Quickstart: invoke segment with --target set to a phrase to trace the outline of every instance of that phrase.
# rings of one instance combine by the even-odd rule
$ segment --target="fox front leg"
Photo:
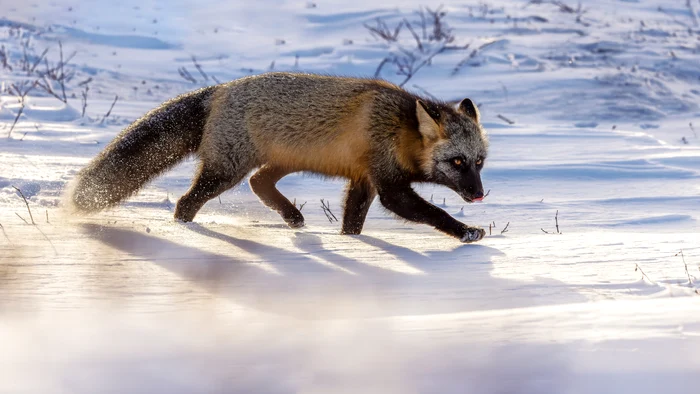
[[[410,184],[399,185],[393,185],[386,187],[378,187],[379,194],[381,203],[388,209],[403,218],[415,222],[427,224],[432,226],[438,230],[453,236],[465,243],[475,242],[480,240],[485,236],[485,231],[481,228],[469,226],[456,220],[445,211],[429,203],[422,198],[411,188]]]

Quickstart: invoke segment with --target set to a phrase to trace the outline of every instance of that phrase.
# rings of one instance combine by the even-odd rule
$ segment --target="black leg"
[[[453,236],[459,239],[463,242],[474,242],[482,239],[485,234],[483,229],[469,226],[458,221],[441,209],[429,203],[422,198],[407,184],[403,185],[390,185],[382,187],[378,187],[381,203],[388,209],[403,218],[415,222],[427,224],[432,226],[438,230]]]
[[[293,228],[298,228],[304,226],[304,218],[300,211],[284,196],[276,189],[276,183],[283,177],[291,172],[281,168],[269,165],[263,165],[250,179],[250,184],[253,191],[265,205],[278,212],[289,226]]]
[[[376,191],[369,181],[364,180],[360,181],[350,181],[347,188],[345,203],[343,220],[341,234],[360,234],[362,230],[367,213],[376,194]]]
[[[231,175],[224,175],[218,172],[203,166],[190,189],[177,203],[175,214],[176,219],[186,222],[191,222],[197,213],[203,206],[208,201],[218,196],[225,191],[235,186],[245,176],[245,172],[241,174]]]

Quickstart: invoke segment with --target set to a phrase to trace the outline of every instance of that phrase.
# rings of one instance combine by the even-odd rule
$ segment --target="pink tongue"
[[[474,198],[473,201],[483,201],[484,197],[479,197],[481,198]]]

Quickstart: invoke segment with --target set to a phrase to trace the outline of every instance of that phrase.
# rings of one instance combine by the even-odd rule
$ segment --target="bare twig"
[[[380,18],[376,18],[375,22],[375,26],[371,26],[365,23],[364,26],[369,30],[371,35],[378,37],[386,41],[393,42],[397,41],[398,36],[404,23],[403,21],[398,24],[393,30],[389,28],[387,24]]]
[[[10,138],[14,128],[16,125],[24,110],[24,106],[25,106],[23,97],[22,100],[21,105],[15,118],[11,126],[7,136],[8,140]]]
[[[13,69],[9,62],[9,57],[6,49],[4,45],[3,45],[1,46],[0,47],[0,65],[2,65],[4,69],[6,69],[9,71],[13,71]]]
[[[109,117],[119,97],[117,96],[119,95],[115,95],[115,98],[110,107],[108,111],[104,116],[100,123],[101,124],[103,124],[105,120]]]
[[[417,12],[417,13],[421,19],[420,23],[422,32],[422,37],[424,40],[427,39],[427,23],[425,13],[422,6],[421,6]]]
[[[184,79],[193,83],[197,83],[197,80],[191,75],[187,69],[183,66],[183,67],[178,68],[178,72],[180,76]]]
[[[562,234],[560,231],[560,229],[558,221],[558,209],[555,214],[555,220],[556,234]],[[554,232],[549,232],[541,228],[541,231],[547,234],[554,234]]]
[[[382,60],[375,71],[374,77],[376,78],[379,77],[380,74],[382,69],[390,60],[391,59],[387,57]]]
[[[337,222],[338,220],[335,215],[334,215],[330,209],[330,206],[328,202],[323,199],[319,200],[321,201],[322,208],[327,217],[330,223],[331,222],[335,221]]]
[[[84,85],[84,89],[81,93],[81,98],[82,106],[81,117],[84,117],[85,115],[87,104],[88,93],[89,89],[89,85],[87,83]]]
[[[12,186],[20,195],[24,201],[29,213],[31,221],[33,225],[37,225],[36,224],[33,219],[33,216],[31,211],[27,200],[20,188],[16,187],[17,186]]]
[[[509,222],[508,222],[503,230],[501,231],[501,235],[507,232],[508,232]]]
[[[689,122],[689,126],[695,137],[696,138],[698,138],[697,134],[693,126],[692,122]]]
[[[489,236],[493,235],[492,234],[492,225],[493,224],[489,223]]]
[[[44,211],[46,212],[46,223],[50,223],[49,220],[48,210]]]
[[[488,196],[489,196],[490,192],[490,189],[489,189],[484,196],[484,198]]]
[[[3,225],[0,222],[0,230],[2,230],[4,236],[7,240],[10,245],[14,245],[10,239],[9,238],[5,230]]]
[[[93,79],[94,78],[90,77],[89,78],[77,84],[77,86],[84,86],[90,83]]]
[[[580,3],[579,4],[579,9],[578,11],[572,7],[560,1],[556,0],[532,0],[524,6],[532,4],[538,5],[543,4],[551,4],[557,6],[561,12],[568,13],[574,13],[581,12]]]
[[[51,83],[46,79],[46,75],[44,75],[41,79],[36,81],[36,86],[37,86],[42,89],[47,93],[58,99],[58,100],[63,101],[63,98],[56,93],[51,86]]]
[[[209,80],[209,76],[204,72],[201,66],[197,61],[194,55],[192,55],[192,61],[195,67],[199,72],[201,74],[205,81],[207,81]]]
[[[410,31],[416,42],[417,47],[420,52],[424,52],[424,47],[419,37],[416,33],[408,20],[404,18],[404,23],[408,29]]]
[[[21,70],[28,72],[29,66],[29,59],[28,50],[29,46],[30,38],[25,39],[27,40],[21,40],[20,43],[22,50],[22,57],[19,64]]]
[[[639,265],[635,263],[635,272],[639,271],[642,275],[642,277],[647,279],[650,283],[656,283],[648,277],[643,271]]]
[[[299,209],[300,212],[306,204],[307,202],[305,201],[304,203],[299,205],[298,209]],[[293,202],[293,204],[296,208],[297,205],[296,200],[296,197]]]
[[[681,249],[679,252],[674,255],[674,257],[678,256],[679,254],[682,258],[682,260],[685,268],[685,272],[687,276],[689,285],[693,285],[693,282],[689,273],[688,266],[684,258],[683,250]]]
[[[498,114],[497,117],[502,120],[511,125],[515,123],[515,122],[508,118],[500,114]]]
[[[18,101],[20,102],[20,107],[16,116],[9,130],[7,138],[11,138],[12,132],[23,112],[26,104],[25,99],[28,93],[35,87],[37,83],[36,81],[29,85],[30,81],[23,81],[22,83],[16,84],[14,83],[10,85],[9,90],[18,97]]]
[[[28,76],[32,74],[48,52],[49,48],[46,48],[42,53],[35,61],[32,65],[28,67],[27,72]]]
[[[35,72],[40,77],[36,85],[52,96],[67,104],[67,98],[65,84],[74,76],[75,72],[66,72],[65,67],[78,52],[74,52],[65,59],[64,56],[62,42],[59,40],[59,62],[53,67],[50,66],[48,58],[45,57],[48,49],[43,52],[38,58],[32,66],[31,64],[29,71],[33,73],[43,58],[45,66],[45,72]],[[58,93],[53,89],[51,81],[57,83],[60,88],[60,93]]]
[[[40,228],[39,226],[35,226],[34,228],[36,228],[42,235],[51,246],[54,251],[55,255],[58,255],[58,252],[53,243],[48,237]]]
[[[381,18],[376,18],[374,26],[366,24],[364,25],[373,37],[383,40],[390,49],[390,54],[382,60],[375,71],[375,77],[379,77],[385,66],[389,64],[393,65],[397,74],[405,78],[397,85],[404,86],[421,68],[431,64],[434,57],[448,50],[463,50],[468,48],[469,44],[462,46],[449,45],[455,40],[454,34],[444,21],[447,12],[440,7],[435,10],[420,7],[418,14],[421,19],[417,22],[410,22],[406,17],[391,29]],[[410,47],[402,44],[398,37],[405,25],[416,45]],[[420,25],[422,36],[418,32],[413,25]],[[428,33],[428,24],[430,24],[431,34]]]
[[[25,224],[29,225],[29,221],[28,223],[22,216],[15,212],[16,216],[18,216],[21,220],[25,222]]]
[[[468,61],[474,58],[482,51],[486,48],[500,41],[498,40],[493,40],[487,42],[476,48],[466,57],[459,62],[452,71],[451,75],[454,76],[459,73],[462,67],[467,64]]]
[[[63,101],[67,103],[67,100],[65,90],[65,82],[64,84],[65,78],[64,67],[63,54],[62,43],[59,39],[58,43],[59,45],[59,52],[60,60],[59,58],[60,78],[57,80],[59,81],[62,92]]]
[[[427,57],[421,62],[415,65],[415,58],[411,57],[402,59],[397,59],[396,63],[399,68],[398,74],[405,75],[405,79],[398,85],[401,87],[407,82],[422,68],[428,64],[430,64],[433,58],[447,50],[464,49],[468,49],[469,43],[464,46],[460,47],[452,47],[444,46],[439,49]]]

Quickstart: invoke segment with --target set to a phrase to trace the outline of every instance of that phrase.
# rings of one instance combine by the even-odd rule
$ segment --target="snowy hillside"
[[[390,3],[329,1],[187,2],[32,0],[0,4],[0,393],[252,393],[692,393],[700,388],[700,15],[699,0],[473,1],[434,3],[413,0]],[[323,214],[321,198],[340,219],[344,182],[294,174],[279,182],[280,191],[303,206],[307,227],[293,230],[255,198],[246,182],[207,204],[191,225],[173,221],[174,205],[190,184],[196,162],[190,161],[168,172],[118,208],[83,218],[63,211],[60,194],[75,174],[125,126],[161,102],[195,88],[272,70],[383,77],[421,95],[454,102],[468,96],[478,103],[492,146],[482,177],[489,195],[482,203],[468,204],[447,188],[429,185],[417,186],[419,193],[463,222],[483,226],[489,235],[479,243],[464,245],[428,227],[396,220],[375,200],[361,236],[339,236],[340,224]]]

